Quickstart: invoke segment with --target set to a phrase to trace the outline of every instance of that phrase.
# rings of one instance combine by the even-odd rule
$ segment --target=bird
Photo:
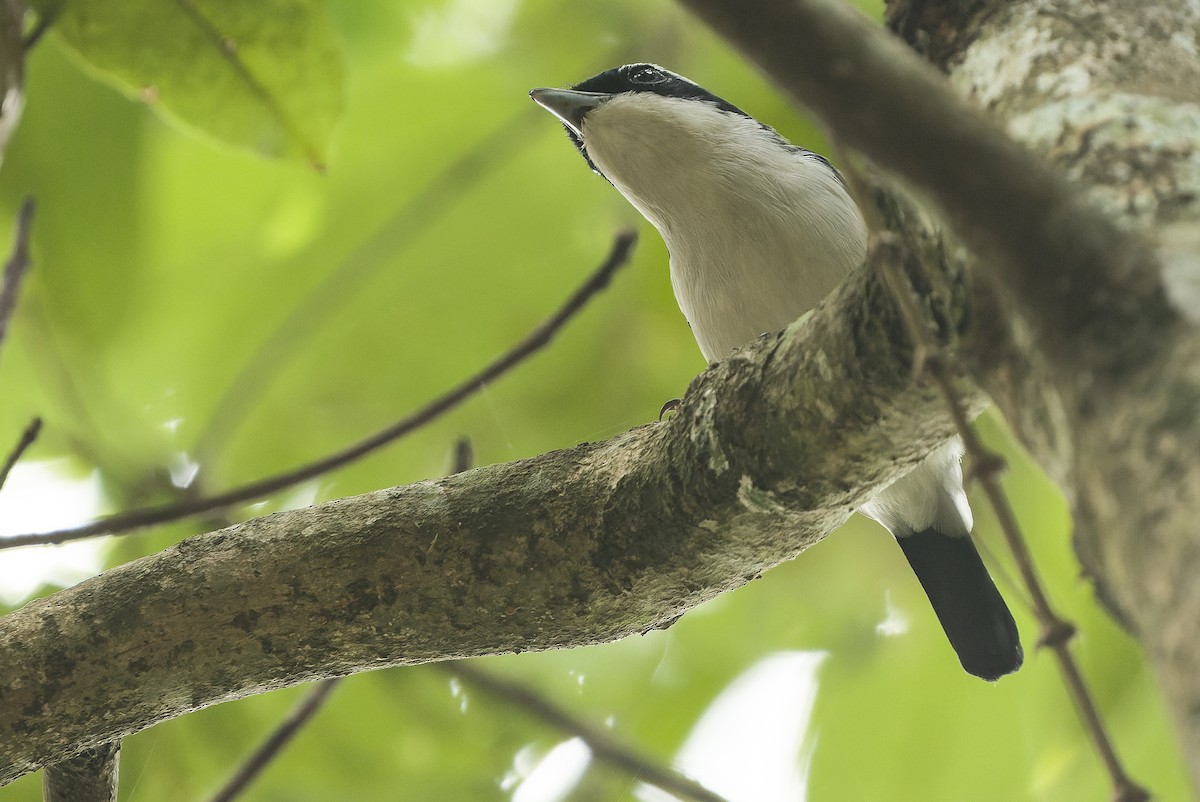
[[[813,307],[864,264],[869,231],[841,173],[823,155],[795,145],[736,106],[678,74],[652,63],[635,63],[606,70],[567,89],[541,87],[530,92],[531,99],[558,118],[583,158],[659,231],[669,251],[669,273],[675,297],[705,359],[715,363],[766,332],[783,329]],[[861,512],[883,525],[894,536],[923,589],[961,665],[970,674],[992,682],[1017,670],[1024,660],[1016,624],[970,537],[974,521],[963,486],[961,441],[954,437],[860,507]]]

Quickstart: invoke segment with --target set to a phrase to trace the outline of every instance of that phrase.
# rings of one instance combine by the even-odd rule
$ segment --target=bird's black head
[[[721,110],[749,117],[744,111],[687,79],[654,64],[646,63],[637,63],[611,69],[594,76],[572,87],[574,90],[612,94],[646,92],[668,97],[704,101],[712,104]]]
[[[567,89],[534,89],[529,93],[533,99],[560,119],[571,140],[593,171],[611,182],[611,178],[598,168],[583,140],[583,125],[588,116],[617,99],[633,100],[648,95],[664,99],[685,101],[684,105],[696,104],[717,113],[717,117],[737,117],[741,123],[748,121],[764,136],[780,149],[818,163],[827,169],[844,185],[843,177],[825,158],[809,150],[790,143],[769,126],[756,120],[741,109],[684,77],[651,63],[636,63],[621,66],[599,73]],[[713,116],[702,112],[691,117],[698,124],[692,131],[699,136],[705,136],[704,127],[713,128]],[[645,108],[656,108],[661,115],[663,106],[651,102]],[[680,127],[676,125],[675,136],[680,136]],[[745,136],[744,130],[737,136]]]
[[[651,63],[637,63],[620,66],[597,74],[571,87],[575,91],[612,96],[637,93],[647,93],[666,97],[707,103],[722,111],[753,119],[742,110],[684,77]],[[593,163],[579,134],[571,125],[564,124],[569,137],[594,171],[603,175]]]
[[[739,115],[748,120],[755,119],[733,104],[679,75],[654,64],[627,64],[598,74],[570,87],[572,91],[585,92],[592,97],[579,104],[574,97],[564,103],[561,97],[552,101],[543,93],[559,91],[536,89],[530,93],[534,99],[551,110],[563,120],[566,133],[595,172],[604,175],[596,166],[583,143],[580,131],[584,114],[608,97],[623,95],[648,94],[706,103],[722,112]]]

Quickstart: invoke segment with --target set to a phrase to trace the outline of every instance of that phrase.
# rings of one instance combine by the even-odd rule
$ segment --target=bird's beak
[[[532,99],[560,119],[574,134],[582,139],[582,126],[584,118],[589,112],[606,102],[612,96],[606,93],[583,92],[574,90],[547,88],[537,88],[528,93]]]

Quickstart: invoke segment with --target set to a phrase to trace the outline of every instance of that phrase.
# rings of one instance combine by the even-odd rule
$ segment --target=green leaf
[[[322,0],[126,0],[117,4],[106,0],[72,0],[66,3],[42,0],[33,4],[42,13],[59,12],[53,26],[78,55],[108,80],[177,119],[227,143],[250,148],[265,155],[306,160],[319,169],[324,165],[332,132],[343,105],[343,58]]]

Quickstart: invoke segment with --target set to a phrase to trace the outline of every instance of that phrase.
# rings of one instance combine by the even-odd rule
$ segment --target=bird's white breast
[[[748,118],[722,111],[707,103],[643,94],[616,97],[588,115],[583,127],[585,148],[595,165],[661,233],[671,254],[671,277],[675,295],[707,360],[718,360],[763,332],[781,329],[812,308],[863,261],[867,233],[860,213],[834,172],[815,158],[785,148],[773,134]]]

